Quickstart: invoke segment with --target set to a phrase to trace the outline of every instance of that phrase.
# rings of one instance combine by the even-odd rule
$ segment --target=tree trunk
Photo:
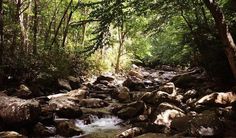
[[[116,65],[115,70],[116,73],[118,73],[120,69],[120,61],[123,45],[124,47],[125,35],[123,27],[123,25],[120,29],[120,31],[118,26],[119,43],[119,47],[118,52]]]
[[[39,1],[38,0],[34,0],[34,21],[33,30],[34,34],[33,39],[33,54],[37,54],[37,40],[38,26],[38,7]]]
[[[59,33],[59,31],[67,14],[68,11],[72,4],[73,0],[71,0],[66,9],[64,12],[64,13],[61,19],[57,28],[56,27],[56,31],[51,45],[52,47],[56,41],[57,37]]]
[[[236,79],[236,46],[234,42],[233,38],[230,32],[229,33],[228,24],[227,26],[226,21],[223,13],[221,9],[217,3],[216,4],[215,0],[203,0],[203,1],[208,9],[209,9],[215,21],[216,25],[217,28],[221,37],[223,44],[224,42],[225,48],[225,52],[233,74],[234,76],[235,81]]]
[[[3,35],[4,37],[3,30],[3,0],[0,0],[0,65],[1,67],[2,63],[3,58],[2,60],[3,56],[4,44],[4,39]]]
[[[33,100],[25,100],[13,97],[5,96],[1,95],[0,98],[0,117],[4,122],[5,123],[9,125],[16,125],[16,124],[20,125],[34,121],[38,117],[40,113],[40,109],[39,104],[37,101]]]

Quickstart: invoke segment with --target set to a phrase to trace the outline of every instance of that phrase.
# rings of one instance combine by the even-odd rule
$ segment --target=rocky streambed
[[[140,137],[138,138],[167,137],[201,137],[205,136],[216,137],[236,137],[236,126],[236,95],[233,87],[219,87],[219,85],[210,81],[203,69],[191,69],[183,71],[164,66],[162,70],[137,67],[124,76],[120,75],[102,75],[97,77],[92,81],[87,81],[83,82],[79,79],[71,76],[65,79],[58,79],[59,93],[45,96],[35,96],[33,91],[25,85],[21,85],[14,93],[7,91],[0,92],[0,137],[6,138],[17,137],[69,137],[92,138],[111,138],[116,137],[121,138]]]

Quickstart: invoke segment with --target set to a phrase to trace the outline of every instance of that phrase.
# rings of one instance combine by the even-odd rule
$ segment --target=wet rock
[[[47,127],[42,124],[43,123],[38,122],[34,127],[33,129],[34,135],[42,137],[46,137],[53,136],[56,134],[56,128],[54,127]]]
[[[203,136],[207,136],[222,137],[222,136],[224,133],[223,124],[217,116],[217,114],[213,111],[204,111],[204,112],[194,117],[190,122],[190,132],[189,132],[191,136],[198,136],[196,137]]]
[[[72,76],[69,76],[68,78],[69,84],[73,90],[75,89],[79,89],[81,86],[82,81],[81,80],[78,76],[77,78]],[[68,85],[67,87],[69,88]]]
[[[87,99],[84,99],[80,101],[79,105],[84,107],[91,108],[96,108],[105,107],[109,105],[107,102],[101,99],[95,98],[91,98]]]
[[[16,132],[12,131],[2,131],[4,132],[0,132],[0,137],[3,138],[26,138],[26,137]]]
[[[136,101],[138,102],[134,102],[124,106],[119,109],[118,110],[115,114],[119,117],[123,119],[127,119],[135,117],[143,113],[144,111],[145,106],[144,102],[140,101]]]
[[[75,125],[73,121],[59,121],[57,122],[56,123],[56,130],[59,135],[67,137],[77,136],[82,134],[83,132],[82,130]]]
[[[25,100],[13,97],[5,96],[0,96],[0,118],[1,118],[3,122],[7,123],[9,125],[21,125],[35,121],[38,117],[40,113],[40,109],[39,102],[35,100]]]
[[[130,76],[124,81],[123,86],[124,86],[128,88],[132,91],[138,90],[137,91],[142,89],[146,87],[145,86],[142,80],[134,76]]]
[[[59,89],[64,89],[69,91],[72,90],[72,89],[68,80],[62,79],[58,79],[58,83]]]
[[[30,98],[32,96],[32,92],[31,91],[26,85],[22,84],[21,84],[18,89],[17,89],[15,94],[13,94],[19,98]]]

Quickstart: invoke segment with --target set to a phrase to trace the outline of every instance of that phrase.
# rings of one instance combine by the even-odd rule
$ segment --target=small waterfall
[[[90,117],[91,123],[89,124],[85,124],[83,120],[75,120],[75,124],[87,134],[94,133],[92,132],[97,132],[103,130],[109,130],[116,129],[120,129],[120,126],[118,124],[122,122],[122,120],[116,117],[112,116],[108,116],[103,118],[99,118],[96,116],[92,116]]]

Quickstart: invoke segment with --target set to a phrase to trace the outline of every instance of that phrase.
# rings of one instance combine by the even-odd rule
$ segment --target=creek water
[[[114,116],[107,116],[103,118],[99,118],[96,116],[92,116],[90,117],[91,123],[87,124],[85,124],[83,120],[75,120],[75,122],[76,126],[77,126],[85,132],[86,133],[82,136],[79,137],[81,138],[109,138],[114,137],[125,129],[125,128],[119,125],[122,121],[122,120]]]

